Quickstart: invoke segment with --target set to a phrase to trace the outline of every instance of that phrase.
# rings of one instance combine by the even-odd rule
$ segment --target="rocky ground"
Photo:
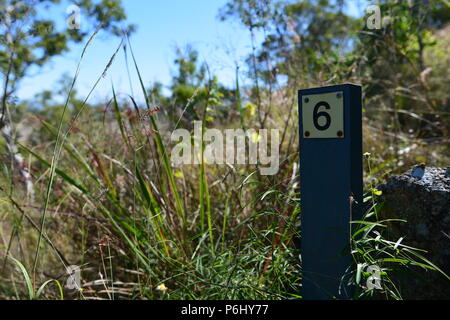
[[[450,168],[438,168],[421,165],[415,167],[401,175],[390,177],[386,183],[378,188],[383,192],[381,199],[385,204],[381,213],[382,218],[399,219],[407,220],[407,223],[393,223],[389,225],[389,237],[395,240],[404,237],[403,243],[418,248],[428,250],[424,255],[445,272],[450,275]],[[450,299],[450,281],[438,273],[421,270],[411,270],[417,273],[418,279],[401,279],[400,284],[405,298],[434,299]]]

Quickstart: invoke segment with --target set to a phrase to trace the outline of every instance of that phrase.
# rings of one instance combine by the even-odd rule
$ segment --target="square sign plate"
[[[336,92],[302,96],[302,111],[303,135],[306,138],[344,138],[344,99],[343,92],[339,91]]]

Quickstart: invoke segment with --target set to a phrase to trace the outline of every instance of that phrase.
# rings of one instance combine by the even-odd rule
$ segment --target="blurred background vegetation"
[[[366,16],[356,17],[347,13],[348,0],[277,1],[273,0],[228,0],[216,17],[226,23],[237,22],[246,28],[250,36],[251,52],[243,65],[236,64],[234,86],[223,85],[192,45],[176,49],[175,70],[170,85],[133,83],[134,92],[142,91],[145,99],[138,99],[134,93],[118,93],[112,87],[109,99],[92,102],[77,92],[77,73],[63,75],[59,83],[27,100],[15,94],[31,68],[44,66],[55,57],[66,54],[71,42],[85,43],[86,52],[99,29],[122,40],[120,46],[104,54],[111,58],[99,80],[104,77],[117,54],[124,53],[129,60],[129,72],[139,74],[139,63],[132,52],[134,25],[128,23],[120,0],[72,1],[89,15],[90,30],[57,30],[54,20],[40,20],[37,10],[60,1],[25,1],[1,0],[0,68],[2,73],[1,99],[0,178],[0,298],[18,298],[145,299],[240,299],[268,299],[297,298],[301,296],[297,239],[298,235],[298,127],[297,90],[349,82],[363,85],[364,151],[371,154],[371,165],[365,169],[365,185],[378,185],[390,174],[402,172],[418,163],[448,167],[450,155],[450,75],[450,4],[447,0],[376,1],[381,10],[383,23],[380,29],[368,29]],[[276,176],[260,176],[257,166],[209,165],[174,167],[170,164],[171,132],[180,127],[192,130],[195,119],[212,128],[280,129],[280,170]],[[69,264],[82,267],[82,290],[59,290],[58,283],[64,286]],[[380,296],[400,299],[401,293],[386,279],[389,289]]]

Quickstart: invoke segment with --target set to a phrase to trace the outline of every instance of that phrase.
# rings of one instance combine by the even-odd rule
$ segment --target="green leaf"
[[[16,259],[12,257],[9,258],[14,261],[19,268],[25,280],[28,291],[30,301],[31,299],[32,301],[35,297],[34,294],[34,290],[33,286],[32,281],[25,267],[21,262]]]

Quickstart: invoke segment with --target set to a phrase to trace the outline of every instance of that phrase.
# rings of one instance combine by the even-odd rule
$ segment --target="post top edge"
[[[298,90],[299,94],[319,93],[322,92],[332,92],[336,90],[348,88],[359,88],[363,87],[359,84],[349,83],[342,83],[344,84],[326,86],[320,87],[315,87],[303,89]]]

